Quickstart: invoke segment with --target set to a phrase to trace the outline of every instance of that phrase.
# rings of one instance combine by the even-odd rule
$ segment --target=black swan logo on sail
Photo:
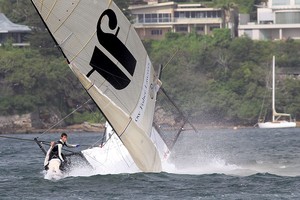
[[[98,21],[97,26],[97,37],[100,44],[121,64],[127,71],[131,76],[133,76],[136,66],[137,61],[124,44],[120,40],[117,36],[121,27],[117,27],[117,23],[118,23],[116,15],[112,9],[108,9],[103,12]],[[128,86],[130,82],[130,78],[109,58],[96,46],[95,47],[90,63],[93,69],[87,74],[88,78],[95,70],[110,83],[115,89],[120,90],[124,89]],[[101,28],[101,23],[104,16],[108,17],[109,21],[108,25],[111,30],[116,30],[115,34],[109,33],[105,33]]]

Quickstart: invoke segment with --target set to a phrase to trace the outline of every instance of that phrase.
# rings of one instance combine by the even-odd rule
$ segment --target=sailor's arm
[[[44,166],[46,166],[49,162],[49,157],[52,150],[55,144],[56,143],[52,142],[51,141],[50,146],[46,154],[44,162]]]
[[[66,142],[65,141],[65,145],[70,148],[74,148],[79,147],[79,144],[70,144]]]
[[[58,154],[59,158],[63,163],[64,161],[64,160],[62,156],[62,144],[58,144]]]

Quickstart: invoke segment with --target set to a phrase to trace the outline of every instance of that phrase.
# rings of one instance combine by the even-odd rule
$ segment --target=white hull
[[[135,173],[141,171],[137,166],[126,148],[117,135],[113,130],[111,126],[107,124],[106,127],[106,138],[108,138],[105,144],[101,147],[96,147],[84,150],[82,152],[85,157],[88,161],[93,167],[94,169],[102,174],[107,174],[130,173]],[[162,162],[166,162],[170,155],[170,152],[168,148],[157,131],[153,127],[151,135],[151,139],[158,150],[160,157]]]
[[[57,180],[63,177],[63,174],[59,167],[60,167],[61,162],[60,160],[55,158],[56,159],[52,159],[49,161],[48,170],[46,171],[45,178],[51,180],[53,180],[51,179]]]
[[[95,170],[96,171],[102,174],[108,174],[129,173],[140,172],[140,171],[134,162],[129,153],[116,134],[112,134],[109,139],[103,147],[96,147],[89,149],[83,150],[82,152],[85,157]]]
[[[292,128],[296,127],[296,122],[280,121],[276,122],[272,122],[258,123],[258,127],[261,128]]]
[[[62,162],[58,159],[51,159],[49,162],[48,168],[50,168],[46,171],[50,172],[48,171],[55,173],[61,173],[61,169],[60,171],[59,167],[61,163]]]

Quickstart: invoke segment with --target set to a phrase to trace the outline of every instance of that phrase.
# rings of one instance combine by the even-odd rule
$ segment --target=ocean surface
[[[58,180],[51,180],[45,179],[43,168],[44,155],[34,142],[0,138],[0,199],[37,199],[50,200],[70,199],[74,200],[81,199],[85,200],[92,199],[187,199],[273,199],[300,199],[300,129],[283,129],[269,130],[249,128],[245,129],[217,129],[201,130],[197,133],[187,133],[180,136],[170,159],[170,164],[163,166],[165,172],[159,173],[128,173],[101,175],[101,173],[83,169],[74,169],[70,175]],[[103,134],[91,133],[69,133],[69,143],[91,144],[100,139]],[[59,133],[55,134],[12,134],[7,136],[29,139],[40,136],[42,140],[50,141],[59,139]]]

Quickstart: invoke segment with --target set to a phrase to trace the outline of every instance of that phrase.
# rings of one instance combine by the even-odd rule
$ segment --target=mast
[[[276,112],[275,107],[275,56],[273,56],[272,71],[272,78],[273,76],[272,83],[272,122],[276,121],[275,120],[275,116]]]

